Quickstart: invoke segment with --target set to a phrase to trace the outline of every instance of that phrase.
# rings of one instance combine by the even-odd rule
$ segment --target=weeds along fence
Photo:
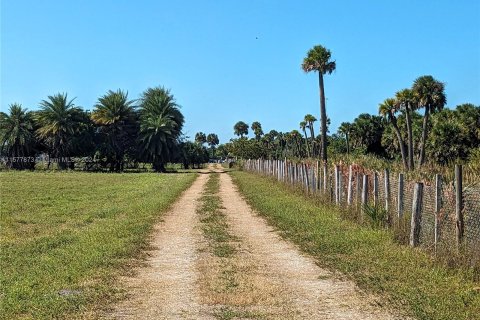
[[[463,186],[461,166],[455,166],[455,178],[453,182],[448,183],[437,173],[431,180],[413,181],[406,180],[404,173],[393,174],[387,169],[380,172],[357,165],[325,165],[319,161],[313,162],[298,162],[283,160],[247,160],[243,165],[244,170],[273,177],[282,182],[302,189],[310,195],[320,197],[345,208],[347,212],[359,220],[396,228],[398,240],[415,247],[420,246],[436,251],[443,249],[449,251],[472,250],[480,255],[480,186]]]

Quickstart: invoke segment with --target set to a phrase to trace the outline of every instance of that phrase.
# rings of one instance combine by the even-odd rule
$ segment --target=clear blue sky
[[[315,44],[321,44],[330,49],[337,64],[337,71],[326,79],[327,112],[332,121],[332,132],[344,121],[351,121],[361,112],[376,113],[378,104],[399,90],[410,86],[416,77],[429,74],[446,83],[448,106],[453,107],[465,101],[480,105],[480,0],[430,0],[307,1],[199,0],[195,1],[97,0],[31,0],[1,0],[1,108],[4,112],[12,102],[18,102],[31,109],[36,109],[41,100],[58,92],[67,92],[79,106],[91,110],[97,98],[110,89],[127,89],[130,97],[135,99],[147,87],[162,85],[171,89],[186,116],[185,133],[192,138],[197,131],[216,132],[223,143],[233,137],[233,126],[239,119],[249,123],[259,120],[266,132],[272,129],[286,131],[295,130],[305,114],[312,113],[319,119],[318,83],[316,75],[303,73],[300,64],[307,51]]]

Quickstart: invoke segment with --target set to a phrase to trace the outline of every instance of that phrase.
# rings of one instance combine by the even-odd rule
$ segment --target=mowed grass
[[[1,207],[0,270],[0,319],[43,319],[85,317],[96,317],[96,312],[107,304],[120,296],[115,278],[146,246],[153,225],[161,215],[194,180],[195,174],[121,174],[54,172],[2,172],[0,176]]]
[[[423,252],[399,245],[393,242],[392,235],[389,231],[360,226],[350,221],[342,220],[337,208],[321,206],[314,200],[294,192],[287,187],[271,179],[244,172],[233,172],[232,177],[249,203],[287,238],[298,244],[301,249],[315,257],[319,264],[332,270],[339,270],[354,281],[361,287],[379,294],[387,304],[404,310],[419,319],[480,319],[480,283],[474,279],[474,271],[463,269],[450,269],[437,263],[429,256]]]

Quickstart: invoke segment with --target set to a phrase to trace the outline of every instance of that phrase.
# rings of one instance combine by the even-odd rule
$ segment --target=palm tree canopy
[[[306,116],[305,114],[304,121],[308,123],[310,124],[308,125],[310,125],[316,121],[318,120],[313,116],[314,115],[308,114]]]
[[[248,131],[249,125],[242,121],[238,121],[234,126],[234,134],[238,136],[248,135]]]
[[[430,75],[420,77],[415,80],[413,85],[412,90],[417,102],[419,108],[428,106],[432,111],[442,110],[446,103],[446,96],[444,92],[445,87],[443,83],[435,79]]]
[[[399,110],[405,110],[410,106],[414,106],[415,104],[415,96],[412,90],[407,88],[399,91],[395,93],[395,99],[396,109]]]
[[[304,71],[307,72],[315,71],[319,72],[323,74],[331,74],[336,68],[336,61],[330,61],[331,55],[331,51],[320,45],[316,45],[311,49],[307,52],[307,56],[305,57],[301,66]]]
[[[379,105],[379,114],[390,121],[391,118],[397,111],[398,104],[397,103],[398,100],[393,98],[387,98],[380,104]]]
[[[31,150],[35,139],[33,129],[33,122],[32,113],[27,111],[27,109],[23,109],[20,104],[14,103],[9,106],[9,114],[0,111],[0,136],[1,150],[2,152],[6,151],[9,156],[21,156],[29,153]]]
[[[199,144],[203,144],[208,141],[207,140],[205,133],[201,132],[197,132],[195,136],[195,142],[197,142]]]
[[[209,146],[210,145],[212,147],[218,145],[219,143],[219,139],[217,135],[218,134],[211,133],[207,136],[206,140]]]
[[[132,114],[134,110],[132,106],[134,101],[128,99],[128,93],[119,89],[115,92],[110,89],[106,94],[99,98],[97,103],[95,105],[95,109],[91,116],[92,120],[97,124],[102,125],[115,125],[120,124],[131,118]]]
[[[162,163],[168,161],[172,154],[182,130],[184,122],[184,117],[169,90],[162,87],[148,88],[142,95],[140,107],[140,134],[141,154],[149,160]]]

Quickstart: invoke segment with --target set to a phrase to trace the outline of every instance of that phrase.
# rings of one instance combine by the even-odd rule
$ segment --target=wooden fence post
[[[321,183],[320,166],[320,161],[317,160],[316,163],[316,183],[317,183],[316,187],[317,193],[321,188]]]
[[[337,165],[336,164],[334,169],[335,179],[335,202],[338,206],[339,202],[339,166]]]
[[[387,223],[390,223],[391,222],[390,213],[390,202],[391,198],[390,191],[390,180],[389,171],[390,170],[386,169],[384,171],[384,181],[385,199],[385,203],[386,219]]]
[[[414,189],[413,201],[412,206],[411,230],[410,237],[410,246],[415,247],[419,245],[420,235],[421,223],[422,213],[423,191],[423,183],[416,183]]]
[[[348,206],[351,206],[352,202],[353,180],[352,182],[353,177],[352,166],[351,164],[349,167],[348,181],[347,194],[347,202]]]
[[[309,180],[308,169],[308,165],[305,163],[303,163],[304,173],[304,178],[305,182],[304,182],[306,190],[306,193],[309,194],[310,190]]]
[[[324,162],[323,165],[323,178],[324,192],[325,196],[327,194],[328,182],[328,166],[326,162]]]
[[[455,180],[456,202],[456,232],[457,246],[460,250],[460,246],[463,241],[464,231],[463,203],[463,188],[462,169],[462,165],[455,165]]]
[[[375,170],[373,178],[373,202],[374,208],[377,208],[378,204],[379,196],[379,185],[378,174]]]
[[[361,201],[362,219],[363,217],[364,212],[365,214],[366,207],[368,203],[368,175],[364,174],[363,177],[363,184]]]
[[[356,209],[358,210],[359,207],[361,202],[361,194],[362,180],[362,176],[359,171],[358,173],[357,171],[356,176]]]
[[[434,215],[435,213],[434,235],[434,244],[435,254],[437,251],[437,246],[439,241],[440,233],[440,214],[441,206],[442,180],[441,175],[437,174],[435,176],[435,210]]]
[[[402,219],[403,218],[404,208],[404,175],[403,173],[399,173],[398,180],[398,188],[397,215],[399,219]]]

